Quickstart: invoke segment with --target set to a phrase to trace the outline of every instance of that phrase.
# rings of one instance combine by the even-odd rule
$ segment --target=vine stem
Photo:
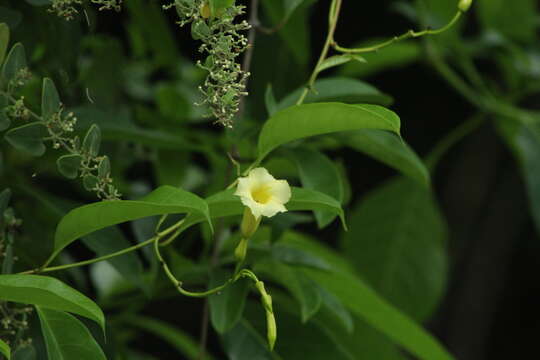
[[[163,231],[158,233],[153,237],[145,241],[138,244],[107,255],[83,261],[59,266],[47,267],[47,265],[55,258],[53,257],[49,258],[45,264],[41,267],[36,269],[21,272],[18,274],[34,274],[50,272],[88,265],[106,260],[134,251],[138,249],[157,242],[158,243],[164,237],[168,235],[177,230],[177,228],[181,226],[184,220],[182,220],[168,228]]]
[[[322,50],[320,56],[314,69],[305,88],[297,102],[296,105],[301,105],[304,101],[309,92],[312,88],[317,78],[319,72],[318,70],[320,66],[325,60],[332,44],[342,4],[342,0],[332,0],[329,15],[328,33]]]
[[[427,29],[422,31],[418,31],[410,30],[399,36],[396,36],[386,41],[376,45],[362,48],[347,48],[339,46],[336,42],[332,39],[331,45],[335,50],[343,53],[352,54],[364,53],[377,51],[394,43],[407,39],[412,38],[416,38],[428,35],[437,35],[443,33],[449,29],[460,19],[462,15],[462,11],[458,11],[450,21],[444,26],[438,29],[433,30],[431,29]]]

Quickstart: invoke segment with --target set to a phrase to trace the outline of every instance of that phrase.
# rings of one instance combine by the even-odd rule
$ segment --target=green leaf
[[[16,43],[12,48],[8,54],[5,60],[2,70],[2,76],[3,80],[7,83],[15,77],[19,71],[27,66],[26,61],[26,57],[24,48],[21,43]]]
[[[307,268],[303,271],[321,286],[338,297],[349,310],[401,346],[422,360],[452,360],[453,358],[442,346],[439,342],[419,325],[389,304],[359,278],[351,274],[344,273],[326,272]]]
[[[274,93],[273,94],[273,89],[271,84],[267,84],[269,85],[266,87],[265,96],[265,106],[269,116],[273,115],[277,110],[277,104]]]
[[[388,130],[399,134],[400,124],[399,117],[391,111],[376,105],[350,105],[338,103],[318,103],[291,107],[277,113],[264,124],[259,137],[258,146],[258,157],[256,163],[260,163],[271,151],[283,144],[296,140],[313,136],[351,130],[371,129]]]
[[[392,102],[392,97],[382,93],[370,84],[354,79],[342,77],[332,77],[316,81],[312,90],[305,98],[304,103],[327,102],[338,101],[353,104],[364,103],[381,105],[386,106]],[[272,115],[276,112],[295,105],[306,87],[301,87],[288,95],[277,104],[274,111],[269,114]]]
[[[73,179],[77,178],[81,163],[83,159],[81,155],[75,154],[68,155],[64,155],[58,158],[56,162],[57,163],[57,167],[60,173],[69,179]]]
[[[242,279],[230,285],[220,292],[209,297],[209,301],[211,320],[213,327],[218,333],[222,334],[228,331],[236,325],[241,319],[250,284],[248,280]],[[221,271],[212,275],[209,287],[210,288],[223,284],[232,275],[225,272]]]
[[[94,191],[97,187],[99,183],[99,178],[94,175],[90,174],[88,174],[83,177],[83,185],[86,190],[90,191]]]
[[[103,156],[103,157],[100,162],[98,168],[98,177],[102,178],[106,178],[110,175],[111,167],[109,158],[107,156]]]
[[[40,321],[49,359],[67,360],[68,359],[93,360],[106,360],[105,354],[84,324],[70,314],[60,311],[51,310],[37,306],[36,308]]]
[[[511,4],[504,0],[484,0],[475,2],[477,7],[480,22],[486,29],[498,32],[511,40],[531,42],[535,41],[536,37],[536,30],[538,25],[537,4],[536,0],[521,0]]]
[[[363,57],[356,55],[352,55],[346,54],[348,55],[335,55],[330,57],[326,59],[317,67],[316,71],[319,73],[330,68],[339,66],[354,60],[361,63],[365,63],[367,62]]]
[[[342,221],[343,226],[345,227],[344,214],[339,202],[332,198],[322,193],[316,191],[300,188],[293,187],[291,200],[286,204],[286,208],[290,211],[326,210],[331,211],[338,215]],[[213,195],[206,199],[210,210],[210,215],[212,219],[243,214],[244,210],[244,206],[241,202],[239,197],[234,195],[235,189],[230,189]],[[201,215],[195,214],[190,214],[186,219],[180,229],[184,230],[195,224],[202,222],[204,219]]]
[[[98,155],[101,141],[101,131],[97,125],[93,124],[87,132],[83,141],[82,150],[94,157]]]
[[[2,64],[4,60],[5,56],[9,43],[10,36],[9,27],[4,23],[0,23],[0,64]]]
[[[5,342],[0,339],[0,354],[4,355],[7,359],[8,360],[12,359],[11,358],[11,352],[10,348]]]
[[[376,52],[366,53],[362,55],[366,59],[367,63],[350,62],[337,71],[341,75],[351,77],[359,77],[363,78],[372,75],[376,74],[387,69],[398,69],[414,63],[420,59],[422,53],[420,43],[415,40],[411,41],[406,41],[395,43],[385,48],[381,49]],[[367,42],[357,44],[353,47],[364,47],[379,43],[388,39],[374,39]]]
[[[200,217],[201,221],[206,220],[211,225],[208,207],[204,200],[189,192],[169,186],[162,186],[140,200],[119,200],[98,202],[73,209],[60,221],[56,230],[54,249],[51,259],[53,258],[72,242],[95,231],[124,222],[156,215],[187,213],[192,213]]]
[[[429,186],[430,182],[430,177],[429,172],[423,162],[413,150],[404,142],[402,138],[392,133],[376,130],[363,130],[341,136],[341,139],[344,144],[354,149],[364,153],[393,168],[424,185]]]
[[[0,131],[3,131],[9,128],[11,121],[6,112],[6,107],[9,105],[8,100],[5,96],[0,96]]]
[[[14,147],[18,150],[22,151],[34,156],[42,156],[45,152],[46,148],[43,142],[43,138],[47,137],[48,135],[46,128],[39,122],[36,122],[28,124],[9,130],[5,135],[5,139]]]
[[[41,107],[41,112],[43,119],[48,119],[54,114],[58,112],[61,106],[61,102],[57,90],[53,81],[48,78],[44,78],[43,81]]]
[[[220,16],[220,15],[223,11],[229,7],[233,6],[235,2],[235,0],[208,0],[209,2],[212,16]]]
[[[305,0],[283,0],[283,5],[284,9],[285,17],[282,21],[287,21],[288,19],[294,12]]]
[[[354,329],[354,321],[351,314],[345,307],[341,301],[334,295],[319,286],[318,288],[321,298],[322,303],[329,313],[339,320],[345,330],[350,334]]]
[[[359,205],[351,213],[349,221],[351,225],[349,232],[343,234],[342,242],[343,252],[362,276],[377,292],[391,303],[418,321],[422,321],[428,318],[436,308],[442,298],[446,283],[447,261],[445,252],[446,238],[446,227],[443,219],[430,191],[409,179],[400,178],[378,188],[363,198]]]
[[[306,147],[298,147],[288,152],[288,157],[294,160],[298,169],[300,179],[304,188],[318,191],[326,194],[330,196],[340,203],[343,201],[344,191],[340,174],[337,168],[331,160],[327,156],[320,152]],[[314,212],[319,228],[323,228],[334,220],[336,215],[330,212],[319,211]]]
[[[322,303],[321,294],[316,283],[302,273],[300,269],[277,262],[273,261],[264,261],[266,262],[257,263],[254,268],[257,274],[262,274],[286,288],[294,297],[300,305],[302,322],[306,322],[319,311]]]
[[[164,322],[148,317],[131,315],[129,316],[122,317],[123,322],[148,332],[163,340],[179,352],[183,356],[187,359],[194,360],[200,359],[199,354],[199,345],[189,335],[178,329]],[[207,360],[211,360],[212,358],[208,353],[204,359]]]
[[[105,325],[104,315],[100,308],[91,300],[84,295],[60,281],[54,278],[44,276],[32,275],[0,275],[0,300],[9,301],[39,306],[45,309],[50,309],[71,312],[88,318],[95,321],[104,329]]]
[[[246,320],[242,320],[231,330],[222,336],[224,347],[229,359],[234,360],[272,360],[276,359],[268,349],[265,339],[258,333],[254,329]]]

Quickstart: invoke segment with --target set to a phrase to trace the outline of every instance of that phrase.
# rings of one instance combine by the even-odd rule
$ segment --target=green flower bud
[[[461,12],[467,12],[469,9],[472,3],[472,0],[460,0],[458,4],[458,7]]]
[[[271,312],[266,311],[267,329],[267,340],[269,345],[269,349],[272,351],[275,345],[275,344],[277,337],[277,328],[274,314]]]
[[[235,257],[238,263],[243,262],[245,258],[247,253],[248,243],[248,239],[244,238],[242,238],[236,248],[234,252]]]
[[[244,211],[243,217],[241,225],[241,232],[243,237],[247,239],[249,239],[257,230],[261,220],[261,217],[257,218],[255,218],[251,211],[247,206]]]

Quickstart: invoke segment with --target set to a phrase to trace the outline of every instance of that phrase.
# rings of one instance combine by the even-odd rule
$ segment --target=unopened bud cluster
[[[76,14],[78,14],[78,8],[83,4],[83,0],[52,0],[51,5],[48,11],[56,14],[60,17],[66,20],[73,20]],[[121,7],[122,0],[90,0],[90,2],[94,4],[99,5],[99,10],[113,10],[120,11]]]
[[[199,88],[203,96],[202,102],[197,105],[207,104],[211,110],[211,116],[215,117],[217,122],[227,127],[232,127],[234,115],[238,112],[241,98],[247,95],[246,89],[246,81],[250,74],[244,71],[236,59],[248,48],[248,40],[241,32],[249,29],[250,25],[245,21],[234,23],[235,18],[243,14],[245,7],[234,5],[225,9],[219,14],[211,14],[208,4],[205,0],[188,1],[184,0],[177,0],[164,8],[175,7],[180,18],[179,25],[183,26],[191,22],[191,32],[194,39],[201,40],[203,44],[199,47],[199,51],[207,56],[205,60],[196,62],[198,66],[209,73],[205,81]]]

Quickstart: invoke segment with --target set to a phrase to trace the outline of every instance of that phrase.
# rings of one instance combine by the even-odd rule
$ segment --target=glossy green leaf
[[[332,211],[342,219],[343,226],[345,226],[343,211],[339,203],[334,199],[322,193],[316,191],[300,188],[293,187],[291,200],[286,204],[286,208],[290,211],[299,211],[322,210]],[[206,199],[210,210],[210,215],[212,219],[243,214],[244,206],[241,202],[239,197],[234,195],[235,189],[230,189],[213,195]],[[195,224],[202,222],[204,218],[197,214],[190,214],[186,219],[180,229],[184,230]]]
[[[353,210],[349,222],[351,226],[350,231],[342,235],[343,252],[362,276],[378,293],[400,309],[418,321],[422,321],[428,318],[436,308],[443,295],[446,286],[447,260],[445,253],[447,233],[445,223],[430,191],[409,179],[400,178],[378,188],[363,198],[358,207]]]
[[[103,312],[95,303],[84,295],[60,281],[54,278],[44,276],[32,275],[0,275],[0,300],[9,301],[39,306],[46,309],[71,312],[88,318],[95,321],[104,329],[105,323]]]
[[[10,127],[11,121],[6,111],[6,107],[9,105],[8,100],[5,96],[0,96],[0,131],[4,131]]]
[[[3,63],[7,49],[9,44],[10,34],[8,25],[4,23],[0,23],[0,65]]]
[[[20,70],[27,66],[26,61],[26,56],[24,48],[21,43],[16,43],[12,48],[8,54],[4,62],[2,69],[2,77],[4,81],[8,82],[14,78]]]
[[[388,132],[376,130],[364,130],[356,132],[345,134],[341,139],[343,143],[352,148],[366,154],[387,165],[399,171],[405,175],[427,186],[430,184],[430,177],[429,172],[423,162],[413,150],[398,136]]]
[[[308,276],[321,286],[338,297],[350,311],[364,320],[370,325],[422,360],[450,360],[454,358],[444,349],[440,343],[418,324],[389,304],[359,278],[351,274],[343,273],[327,272],[311,269],[304,269]]]
[[[92,156],[96,156],[98,155],[101,142],[101,131],[97,125],[93,124],[87,132],[83,141],[82,146],[82,150],[91,155]]]
[[[318,290],[318,286],[311,279],[304,275],[300,269],[277,262],[267,262],[257,263],[254,268],[257,274],[263,274],[265,278],[269,278],[273,281],[278,283],[287,289],[299,303],[301,310],[301,317],[303,322],[307,321],[319,311],[322,303],[321,294]]]
[[[9,360],[11,359],[11,352],[10,348],[5,342],[0,339],[0,354],[4,356]]]
[[[367,62],[363,57],[356,55],[352,55],[346,54],[348,55],[336,55],[329,57],[322,62],[316,69],[317,72],[321,72],[328,69],[342,65],[354,60],[361,63],[365,63]]]
[[[213,327],[218,333],[222,334],[228,331],[236,325],[241,319],[245,303],[251,285],[248,279],[242,279],[230,285],[220,292],[209,297],[209,301],[211,320]],[[209,287],[210,288],[223,284],[232,275],[221,271],[212,275]]]
[[[168,214],[189,213],[200,217],[202,221],[206,220],[211,225],[208,207],[205,201],[194,194],[169,186],[162,186],[140,200],[125,200],[103,201],[76,208],[63,217],[56,229],[53,258],[67,246],[74,241],[95,231],[124,222],[151,216]]]
[[[199,346],[197,342],[181,330],[154,318],[146,317],[136,315],[138,316],[127,316],[122,318],[123,322],[130,325],[145,331],[163,340],[175,349],[183,356],[187,359],[194,360],[199,360]],[[207,354],[203,360],[211,360],[213,357]]]
[[[272,360],[277,358],[269,351],[266,341],[246,320],[241,320],[233,329],[223,335],[222,338],[226,354],[230,360]]]
[[[45,152],[46,148],[43,142],[43,138],[47,137],[48,133],[45,127],[40,122],[36,122],[28,124],[9,130],[5,135],[5,139],[14,147],[18,150],[22,151],[34,156],[42,156]]]
[[[41,110],[41,114],[44,119],[48,119],[54,114],[58,112],[61,106],[60,98],[54,83],[50,78],[44,78],[43,81],[42,93]]]
[[[538,15],[537,17],[538,3],[534,0],[521,0],[511,4],[504,0],[479,0],[474,2],[478,11],[480,23],[488,30],[496,31],[511,40],[518,41],[526,41],[530,42],[536,40],[536,30],[538,26]]]
[[[84,324],[72,315],[61,311],[51,310],[37,306],[36,308],[40,321],[49,359],[62,360],[74,359],[87,360],[106,360],[105,354]]]
[[[277,113],[264,124],[259,137],[257,162],[261,161],[274,149],[289,142],[313,136],[345,131],[368,129],[388,130],[399,134],[400,124],[399,117],[391,111],[380,106],[374,105],[350,105],[339,103],[317,103],[296,106],[288,108]]]
[[[367,63],[350,62],[337,70],[340,75],[352,77],[365,77],[376,74],[387,69],[398,69],[409,65],[419,60],[422,53],[421,48],[421,44],[417,40],[399,42],[375,52],[362,54]],[[379,43],[386,39],[374,39],[370,41],[357,44],[353,47],[361,47],[368,46]]]
[[[315,81],[313,89],[305,98],[304,103],[325,102],[329,102],[336,101],[354,104],[364,103],[381,105],[385,106],[393,102],[391,97],[381,92],[370,84],[354,79],[343,77],[331,77]],[[276,112],[295,105],[304,90],[303,86],[288,95],[277,104],[274,111],[269,114],[272,115]]]
[[[57,167],[60,173],[69,179],[73,179],[77,178],[81,163],[83,159],[81,155],[75,154],[68,155],[64,155],[59,157],[56,162],[57,163]]]
[[[320,152],[306,147],[298,147],[288,152],[288,157],[294,161],[298,169],[300,179],[304,188],[318,191],[326,194],[330,196],[340,203],[344,200],[344,190],[340,174],[337,168],[331,160],[327,156]],[[334,213],[322,211],[314,211],[315,217],[320,228],[324,227],[333,221],[336,216]]]

